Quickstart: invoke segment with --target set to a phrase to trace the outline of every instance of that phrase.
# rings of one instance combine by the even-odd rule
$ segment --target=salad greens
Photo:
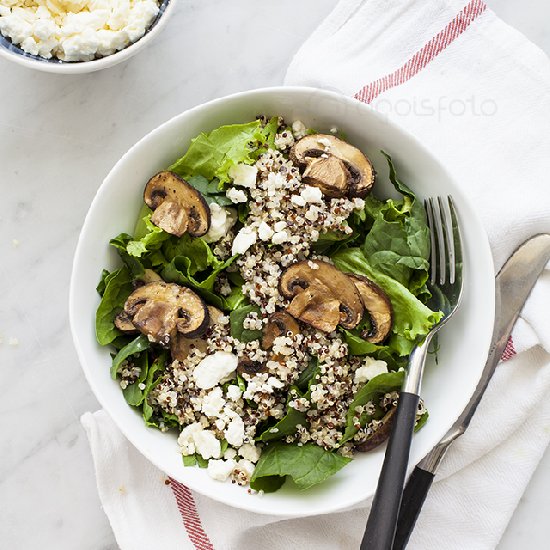
[[[442,315],[427,308],[430,293],[426,285],[429,269],[430,241],[424,206],[399,178],[390,156],[384,153],[388,163],[390,181],[401,196],[400,200],[377,198],[373,193],[366,197],[363,208],[352,213],[346,222],[353,231],[349,234],[337,231],[322,232],[312,247],[314,253],[328,257],[339,270],[368,277],[382,289],[391,302],[393,317],[392,332],[382,344],[372,344],[361,335],[369,320],[352,330],[338,329],[352,356],[370,356],[387,362],[390,371],[374,377],[358,389],[348,409],[340,446],[352,440],[358,431],[357,409],[401,388],[408,356]],[[237,255],[222,260],[216,255],[214,246],[201,237],[192,237],[186,232],[180,237],[167,233],[151,221],[152,210],[143,204],[133,234],[122,233],[109,241],[120,257],[123,266],[111,272],[103,270],[97,289],[100,298],[95,325],[97,340],[101,346],[114,346],[110,376],[117,380],[125,368],[135,368],[138,373],[133,382],[123,387],[123,395],[129,405],[139,410],[148,426],[164,429],[182,427],[177,417],[152,407],[149,394],[159,382],[170,360],[169,351],[149,341],[143,334],[129,336],[115,326],[115,319],[122,310],[128,297],[137,286],[157,279],[193,289],[207,304],[229,313],[231,337],[244,344],[260,340],[263,331],[245,327],[245,320],[250,313],[263,314],[258,306],[250,304],[242,288],[244,280],[234,265]],[[351,460],[336,451],[330,452],[315,444],[288,443],[285,437],[295,435],[299,427],[308,425],[308,414],[296,408],[295,399],[311,399],[312,385],[317,384],[321,373],[318,359],[314,357],[288,390],[284,413],[278,420],[264,423],[256,433],[256,440],[264,445],[250,482],[251,489],[269,492],[279,489],[288,477],[302,490],[325,480],[345,466]],[[231,180],[230,169],[239,164],[252,165],[267,149],[275,149],[275,136],[281,132],[281,119],[274,117],[264,123],[260,121],[222,126],[193,139],[186,153],[168,168],[184,179],[205,198],[207,203],[225,207],[234,205],[224,192]],[[380,410],[366,407],[358,417],[361,428],[380,416]],[[184,466],[208,467],[208,462],[199,453],[183,457]],[[237,230],[245,223],[249,214],[249,204],[240,202],[237,206]],[[239,374],[224,385],[237,384],[242,392],[246,389],[247,381]],[[227,281],[228,291],[221,294],[215,285],[221,275]],[[419,418],[416,429],[420,429],[428,419],[427,411]],[[222,454],[228,447],[228,441],[222,440]]]

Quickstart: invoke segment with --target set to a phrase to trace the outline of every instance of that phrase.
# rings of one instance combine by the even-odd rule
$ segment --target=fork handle
[[[419,395],[403,391],[400,394],[395,417],[375,495],[373,501],[365,532],[360,546],[361,550],[391,550],[395,534],[398,514],[402,496],[404,482],[407,470],[411,442],[414,429]]]

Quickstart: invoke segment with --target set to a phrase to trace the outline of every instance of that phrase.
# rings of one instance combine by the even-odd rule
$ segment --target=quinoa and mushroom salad
[[[430,241],[423,205],[399,178],[389,154],[384,153],[390,180],[400,199],[376,197],[376,171],[367,156],[332,129],[324,134],[307,128],[302,121],[260,116],[252,122],[223,126],[193,138],[185,155],[144,184],[144,202],[133,234],[122,233],[109,241],[121,257],[121,268],[103,272],[97,290],[101,297],[95,322],[98,343],[112,348],[111,377],[119,383],[126,401],[142,415],[147,426],[176,432],[184,466],[204,467],[212,478],[250,486],[249,491],[273,492],[289,479],[302,490],[323,481],[346,465],[357,452],[368,452],[384,442],[389,435],[409,354],[442,315],[427,308]],[[428,414],[421,401],[417,415],[417,430],[427,421]]]

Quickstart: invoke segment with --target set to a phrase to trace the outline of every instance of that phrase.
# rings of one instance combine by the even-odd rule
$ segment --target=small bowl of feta
[[[1,0],[0,5],[0,56],[24,66],[46,72],[72,74],[92,72],[115,65],[133,56],[156,36],[164,26],[173,11],[176,0]]]

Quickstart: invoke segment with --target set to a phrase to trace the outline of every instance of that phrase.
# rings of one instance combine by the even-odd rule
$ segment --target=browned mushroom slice
[[[350,174],[345,165],[341,160],[333,156],[313,159],[307,164],[302,176],[302,182],[319,188],[325,196],[332,198],[347,197],[350,186]]]
[[[164,171],[152,177],[146,185],[144,193],[144,202],[154,211],[151,217],[151,221],[166,232],[180,237],[187,231],[193,238],[205,235],[210,227],[210,209],[202,195],[187,182],[172,172]]]
[[[279,311],[270,315],[266,324],[263,330],[261,345],[264,350],[270,349],[273,345],[275,338],[282,336],[287,336],[289,332],[293,335],[299,334],[299,326],[294,317],[283,311]]]
[[[305,170],[304,175],[315,161],[320,158],[326,160],[333,158],[339,159],[345,167],[347,172],[347,186],[338,186],[342,194],[329,196],[337,196],[364,197],[370,190],[374,184],[375,174],[373,167],[368,159],[360,150],[346,142],[332,135],[316,134],[307,136],[297,142],[293,147],[290,154],[292,160]],[[333,193],[335,188],[330,179],[322,180]],[[336,163],[332,163],[333,169],[329,171],[325,169],[326,174],[334,175]],[[319,186],[324,191],[322,186],[312,180],[310,184]],[[320,168],[316,168],[317,172],[320,173]]]
[[[261,372],[266,372],[267,369],[265,365],[259,362],[253,361],[249,359],[245,358],[240,358],[237,368],[237,373],[240,375],[246,374],[252,377]]]
[[[364,308],[357,289],[349,277],[332,265],[323,261],[315,260],[297,262],[286,269],[283,273],[279,282],[279,288],[282,295],[286,298],[294,298],[286,310],[293,316],[316,327],[320,330],[331,332],[339,324],[348,329],[356,327],[360,322],[364,312]],[[338,303],[338,316],[335,315],[335,302]],[[309,292],[300,297],[306,288]],[[316,311],[322,311],[320,315],[316,315]]]
[[[355,449],[361,452],[368,452],[380,445],[389,438],[393,424],[393,420],[397,409],[398,408],[394,406],[386,413],[372,433],[368,435],[359,443],[355,445]]]
[[[167,346],[177,331],[190,337],[200,336],[206,331],[209,321],[209,315],[206,305],[201,298],[189,289],[180,286],[174,283],[153,282],[144,285],[133,292],[128,298],[124,307],[124,312],[135,327],[152,341]]]
[[[348,274],[358,290],[363,304],[370,318],[370,330],[362,332],[361,336],[370,343],[379,344],[383,342],[388,336],[392,327],[393,315],[393,311],[391,303],[388,297],[382,289],[368,278],[363,276],[352,274]]]
[[[341,304],[338,299],[331,297],[330,292],[325,288],[319,285],[313,285],[295,296],[287,308],[288,313],[295,317],[319,330],[326,332],[331,332],[335,330],[340,320],[341,316],[340,308]]]
[[[125,311],[121,311],[115,318],[114,323],[116,328],[124,332],[134,332],[137,330],[128,315]]]
[[[207,349],[207,343],[206,338],[208,333],[199,338],[189,338],[180,333],[176,333],[176,335],[171,342],[171,351],[172,359],[180,361],[185,361],[192,349],[197,349],[203,353],[206,353]],[[223,312],[216,308],[210,305],[207,306],[209,317],[209,328],[219,323],[220,319],[223,315]]]

